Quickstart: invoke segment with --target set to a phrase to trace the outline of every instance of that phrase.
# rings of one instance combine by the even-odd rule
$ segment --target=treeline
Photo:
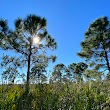
[[[57,48],[57,44],[54,38],[51,37],[47,31],[46,27],[47,23],[46,24],[46,19],[39,16],[34,15],[30,15],[23,19],[21,18],[16,19],[14,23],[15,29],[13,30],[10,29],[6,20],[2,19],[0,21],[0,48],[4,51],[9,51],[9,53],[3,54],[1,59],[2,77],[5,81],[8,80],[13,83],[15,82],[15,79],[22,78],[25,83],[26,83],[28,88],[30,82],[38,81],[35,79],[39,79],[46,80],[46,76],[47,72],[46,68],[48,67],[49,62],[55,62],[56,58],[57,57],[53,55],[49,56],[48,53],[48,49],[49,49],[53,50]],[[86,80],[90,80],[99,79],[105,78],[102,76],[107,70],[110,74],[110,24],[107,17],[97,18],[93,23],[91,23],[88,29],[85,33],[85,38],[81,43],[81,48],[82,48],[81,52],[77,53],[79,57],[84,58],[85,58],[85,62],[73,63],[69,65],[66,67],[63,63],[55,65],[52,72],[51,71],[51,76],[50,80],[60,80],[60,83],[62,78],[66,80],[74,81],[78,82],[86,78]],[[22,71],[23,69],[27,71],[27,73],[23,73]],[[15,53],[16,54],[11,54],[11,52]],[[107,77],[109,78],[109,74],[108,75]]]

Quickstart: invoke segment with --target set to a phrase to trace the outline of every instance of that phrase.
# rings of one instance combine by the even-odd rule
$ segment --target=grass
[[[46,84],[42,84],[38,85],[39,84],[34,85],[30,85],[30,89],[29,93],[26,93],[25,90],[25,86],[23,85],[1,85],[0,88],[0,110],[110,110],[110,82],[108,81],[98,82],[91,81],[87,82],[82,82],[77,84],[75,83],[67,84],[69,83],[64,84],[60,84],[60,86],[59,87],[59,83]]]

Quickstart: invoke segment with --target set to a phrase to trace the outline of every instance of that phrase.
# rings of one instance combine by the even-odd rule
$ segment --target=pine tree
[[[57,45],[55,41],[49,34],[46,27],[47,26],[46,19],[39,16],[34,15],[30,15],[23,19],[19,18],[16,20],[15,21],[15,29],[13,30],[9,29],[8,24],[7,26],[7,21],[2,19],[1,21],[0,19],[0,45],[1,49],[6,50],[14,51],[18,55],[15,57],[16,56],[12,56],[14,61],[14,58],[17,59],[22,68],[25,67],[23,68],[27,69],[27,73],[26,78],[27,76],[26,83],[28,89],[30,81],[30,76],[32,76],[32,74],[36,74],[37,73],[34,68],[36,67],[36,65],[40,64],[40,65],[44,64],[47,66],[50,60],[51,61],[55,61],[55,56],[48,55],[47,53],[47,49],[51,49],[52,50],[56,49]],[[1,66],[5,66],[6,68],[6,65],[12,63],[9,67],[12,67],[13,62],[12,60],[10,61],[9,54],[7,58],[8,58],[10,62],[6,62]],[[16,65],[16,70],[18,67],[18,65]],[[33,73],[33,69],[34,71],[36,73]],[[11,53],[10,55],[12,55]]]
[[[85,33],[85,37],[84,41],[81,42],[81,46],[82,48],[81,52],[78,53],[79,56],[86,59],[90,64],[90,66],[93,66],[95,70],[99,70],[100,68],[104,68],[108,70],[110,73],[110,60],[109,62],[110,54],[110,22],[109,22],[107,17],[97,18],[92,24],[91,23],[88,29]]]

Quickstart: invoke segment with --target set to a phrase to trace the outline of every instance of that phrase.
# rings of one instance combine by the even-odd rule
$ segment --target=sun
[[[33,42],[34,44],[38,44],[40,42],[40,38],[39,37],[35,37],[34,39],[33,37]]]

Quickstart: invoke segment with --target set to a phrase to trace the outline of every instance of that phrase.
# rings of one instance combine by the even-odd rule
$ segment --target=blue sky
[[[12,29],[13,27],[13,23],[16,18],[19,17],[23,18],[30,14],[34,14],[39,15],[46,18],[47,20],[47,27],[49,34],[55,38],[58,44],[58,47],[56,51],[52,52],[52,53],[57,55],[57,60],[55,64],[54,62],[54,65],[58,63],[63,63],[66,65],[67,65],[74,62],[79,62],[83,60],[75,54],[81,50],[80,43],[84,38],[84,32],[85,32],[92,21],[99,17],[106,16],[110,17],[110,0],[0,0],[0,5],[1,3],[0,10],[0,17],[8,20],[9,25]]]

